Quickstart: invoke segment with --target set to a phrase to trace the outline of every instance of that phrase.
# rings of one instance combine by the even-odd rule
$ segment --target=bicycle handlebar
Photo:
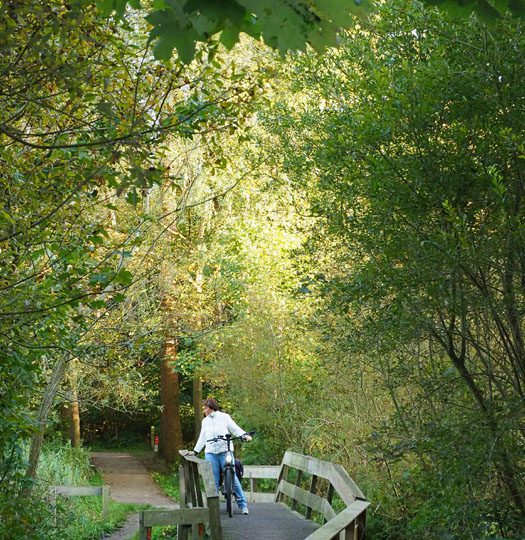
[[[221,440],[226,441],[231,440],[229,441],[238,440],[243,440],[244,442],[246,434],[247,435],[252,436],[257,432],[254,430],[247,432],[240,436],[233,437],[231,434],[221,435],[215,437],[206,441],[207,442],[217,442]]]

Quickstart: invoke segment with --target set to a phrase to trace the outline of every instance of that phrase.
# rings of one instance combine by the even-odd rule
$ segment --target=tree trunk
[[[160,452],[168,464],[171,464],[175,462],[178,456],[178,451],[182,448],[183,443],[179,404],[179,375],[174,369],[175,364],[177,357],[177,345],[175,340],[171,339],[166,339],[162,356],[161,365],[161,403],[162,409],[160,427]]]
[[[69,407],[70,417],[69,416],[71,446],[75,448],[80,447],[80,418],[78,398],[78,383],[77,364],[74,360],[70,365],[70,378],[71,398],[71,402]]]
[[[55,365],[49,381],[44,391],[37,415],[37,428],[31,439],[28,466],[26,473],[26,478],[35,478],[44,437],[44,434],[47,423],[48,416],[58,389],[63,379],[67,364],[69,358],[62,357]]]

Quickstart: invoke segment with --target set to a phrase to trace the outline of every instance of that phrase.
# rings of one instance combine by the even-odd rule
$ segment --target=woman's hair
[[[213,398],[208,398],[204,401],[204,405],[215,411],[219,411],[219,407],[217,401]]]

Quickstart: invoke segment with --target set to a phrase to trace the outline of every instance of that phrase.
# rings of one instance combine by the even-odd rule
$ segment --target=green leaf
[[[104,17],[109,17],[113,10],[113,0],[96,0],[96,5],[97,7],[101,12]]]
[[[131,284],[133,280],[133,274],[129,271],[123,268],[122,268],[115,274],[113,282],[121,284],[127,286]]]
[[[106,306],[106,302],[103,300],[94,300],[88,303],[88,304],[91,309],[100,309]]]
[[[509,6],[510,11],[515,15],[522,18],[525,18],[525,0],[509,0],[508,4]]]
[[[139,198],[139,197],[136,190],[131,190],[133,191],[128,192],[126,196],[126,201],[130,204],[134,206],[136,206],[138,202]]]
[[[234,46],[239,40],[239,28],[230,25],[225,27],[220,36],[220,41],[224,46],[227,50],[231,50]]]
[[[187,64],[192,61],[195,53],[196,43],[198,36],[195,31],[190,30],[182,32],[180,27],[174,25],[164,29],[160,33],[158,41],[153,51],[156,59],[167,60],[172,56],[173,51],[176,47],[178,55],[182,62]]]
[[[126,6],[128,2],[128,0],[115,0],[114,7],[117,17],[118,18],[122,18],[125,12]]]
[[[350,25],[354,22],[354,15],[362,15],[366,13],[370,10],[370,3],[368,0],[364,0],[358,3],[352,0],[317,0],[314,10],[321,18],[329,22],[337,28]]]
[[[108,284],[112,279],[114,272],[110,270],[106,270],[101,272],[92,274],[89,279],[89,285],[100,285],[104,286]]]

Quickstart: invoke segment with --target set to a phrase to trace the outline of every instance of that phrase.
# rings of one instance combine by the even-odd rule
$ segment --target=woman
[[[232,435],[242,437],[248,442],[253,439],[233,421],[229,414],[220,411],[216,399],[209,398],[204,401],[203,408],[205,416],[202,422],[201,431],[192,453],[199,453],[205,446],[205,460],[211,463],[214,478],[218,491],[219,487],[221,471],[224,467],[226,462],[227,444],[225,440],[209,441],[211,439],[231,433]],[[234,493],[236,498],[237,504],[243,515],[248,515],[249,513],[245,496],[240,482],[235,474],[234,481]]]

